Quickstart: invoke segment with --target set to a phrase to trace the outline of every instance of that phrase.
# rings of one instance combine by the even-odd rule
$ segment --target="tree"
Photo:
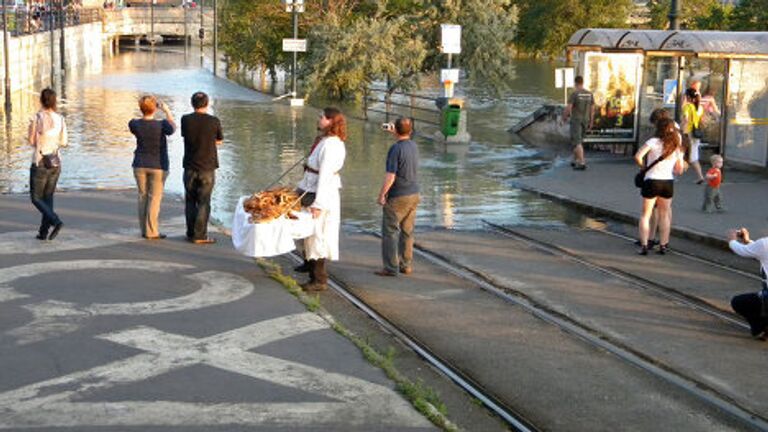
[[[738,2],[731,15],[731,29],[741,31],[768,31],[768,0],[742,0]]]
[[[680,16],[678,16],[679,25],[681,29],[698,30],[728,30],[728,15],[732,6],[722,4],[720,0],[705,0],[689,1],[679,0],[681,4]],[[669,16],[671,5],[671,0],[653,0],[649,2],[650,18],[649,26],[654,29],[665,29],[669,28]]]
[[[602,28],[625,27],[633,5],[632,0],[518,0],[520,10],[516,41],[519,49],[524,52],[535,55],[546,55],[555,56],[562,53],[571,35],[580,28]]]

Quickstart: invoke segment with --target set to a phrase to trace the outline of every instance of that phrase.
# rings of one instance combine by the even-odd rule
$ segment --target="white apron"
[[[315,221],[316,225],[313,235],[305,239],[305,254],[307,259],[327,259],[335,261],[339,259],[339,236],[341,220],[340,195],[341,182],[339,172],[343,166],[346,154],[344,142],[336,136],[330,136],[322,139],[307,160],[307,165],[318,172],[317,174],[306,170],[304,176],[298,187],[306,191],[316,193],[315,201],[310,207],[322,210],[321,214]]]

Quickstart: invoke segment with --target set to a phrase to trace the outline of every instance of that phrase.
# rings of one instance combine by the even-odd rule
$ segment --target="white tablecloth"
[[[247,196],[243,196],[239,200],[235,210],[232,227],[232,239],[235,249],[245,255],[253,257],[269,257],[283,254],[295,250],[295,240],[308,237],[314,233],[315,227],[315,221],[309,212],[293,212],[300,218],[295,220],[283,217],[264,223],[252,223],[248,220],[250,216],[243,208],[243,203]]]

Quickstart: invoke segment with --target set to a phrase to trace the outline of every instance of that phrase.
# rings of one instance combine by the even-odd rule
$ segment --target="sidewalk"
[[[34,238],[39,217],[26,196],[0,194],[0,371],[0,429],[97,430],[136,428],[143,431],[322,430],[435,430],[431,423],[413,409],[381,371],[366,362],[359,350],[272,280],[250,259],[235,253],[228,238],[214,233],[216,245],[192,245],[184,240],[183,206],[178,198],[165,197],[160,228],[169,238],[161,241],[144,241],[138,235],[135,192],[64,192],[56,195],[57,209],[66,226],[54,242],[42,242]]]
[[[690,169],[675,184],[672,228],[674,235],[715,245],[725,247],[726,231],[730,228],[746,226],[754,239],[768,234],[768,179],[757,174],[725,168],[722,189],[724,204],[728,212],[708,214],[701,211],[705,185],[696,185],[694,172]],[[576,206],[598,216],[608,216],[636,224],[639,216],[642,200],[639,190],[634,186],[633,179],[637,169],[632,160],[603,159],[592,161],[586,171],[573,171],[566,161],[561,161],[550,170],[537,176],[520,178],[513,184],[520,188],[560,202]]]

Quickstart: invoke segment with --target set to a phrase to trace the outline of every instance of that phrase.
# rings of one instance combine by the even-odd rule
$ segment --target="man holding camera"
[[[728,231],[729,246],[739,256],[755,258],[761,262],[762,291],[756,293],[748,293],[735,296],[731,301],[733,310],[744,317],[749,324],[752,336],[756,339],[765,341],[768,331],[768,285],[766,281],[766,268],[768,268],[768,237],[761,238],[756,241],[752,241],[746,228],[741,228],[737,230]]]
[[[186,237],[188,241],[197,244],[207,244],[214,243],[215,239],[207,236],[207,227],[211,208],[210,203],[215,180],[215,171],[219,166],[218,162],[217,147],[222,144],[223,138],[220,120],[216,117],[208,114],[209,97],[203,92],[195,92],[190,99],[194,112],[183,116],[181,120],[181,133],[184,139],[184,146],[185,150],[183,159],[185,195],[185,213],[187,230]]]
[[[413,128],[412,121],[407,118],[398,118],[394,124],[386,123],[381,127],[396,136],[398,141],[389,148],[386,164],[386,174],[378,198],[378,203],[383,206],[382,239],[382,247],[383,269],[375,272],[379,276],[397,277],[398,272],[408,275],[412,272],[413,247],[414,241],[413,233],[417,206],[419,202],[418,167],[418,149],[415,142],[411,140]]]

